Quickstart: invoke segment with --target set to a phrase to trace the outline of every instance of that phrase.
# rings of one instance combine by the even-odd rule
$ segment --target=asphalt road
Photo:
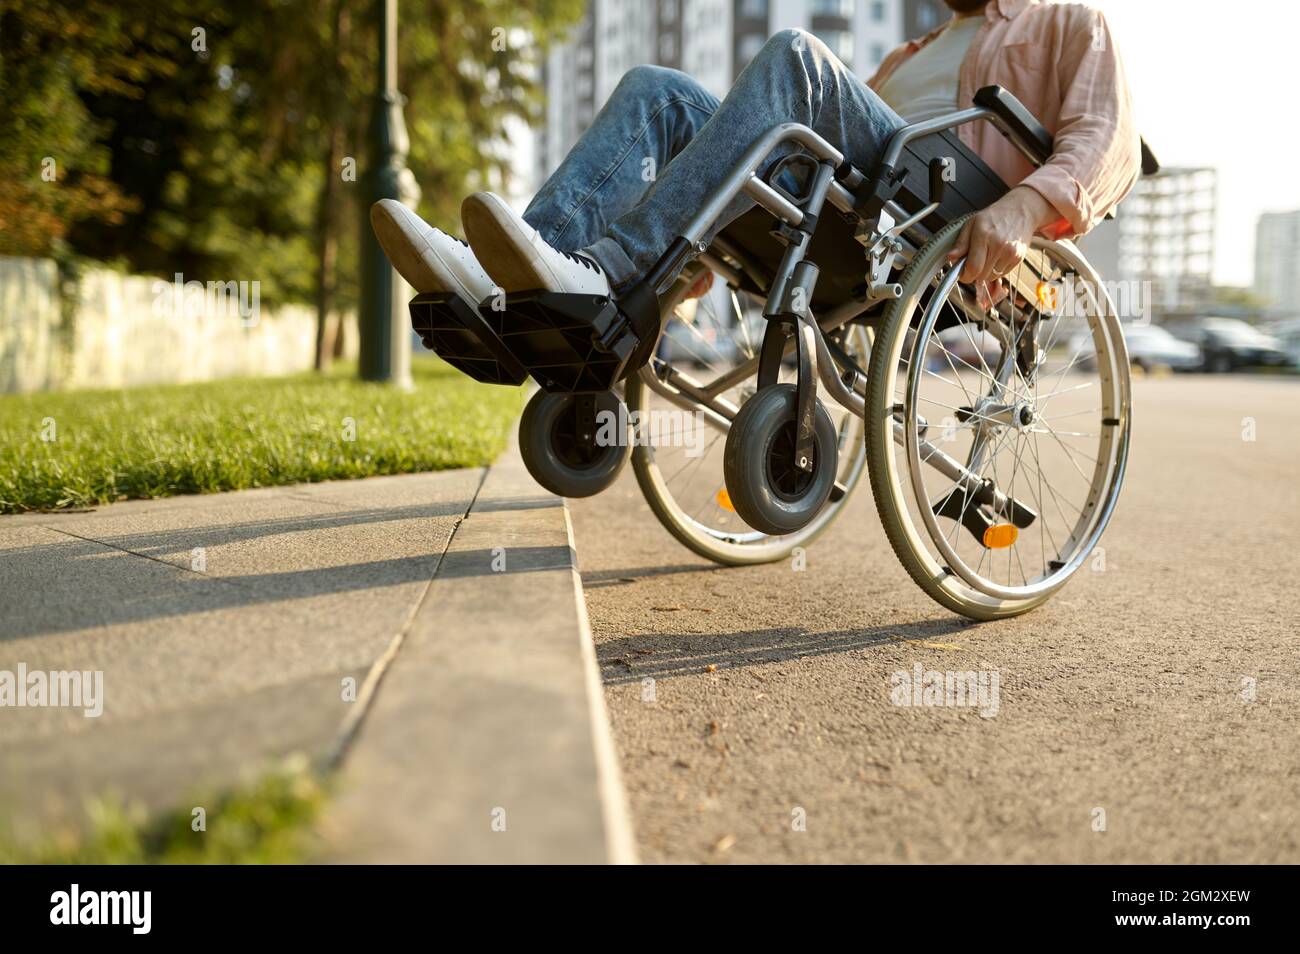
[[[934,604],[908,579],[886,542],[866,482],[834,527],[808,550],[806,569],[797,573],[790,562],[738,570],[714,568],[674,542],[642,501],[631,470],[599,497],[571,502],[586,597],[642,858],[651,862],[1300,862],[1300,481],[1300,381],[1238,375],[1157,378],[1135,381],[1135,435],[1125,489],[1107,535],[1104,571],[1085,566],[1046,606],[1012,621],[972,625]],[[924,670],[996,673],[1000,686],[995,715],[969,707],[899,706],[891,698],[891,675]]]

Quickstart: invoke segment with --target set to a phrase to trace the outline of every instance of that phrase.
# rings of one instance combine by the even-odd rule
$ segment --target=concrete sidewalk
[[[326,827],[335,838],[337,857],[367,861],[486,863],[629,863],[635,854],[578,572],[568,514],[563,501],[537,487],[512,446],[489,472],[468,516],[454,532],[438,571],[406,630],[393,642],[390,665],[376,667],[377,692],[345,757],[340,797]]]
[[[294,752],[341,772],[344,783],[333,830],[343,835],[331,852],[338,860],[473,860],[473,843],[402,838],[393,821],[427,832],[466,811],[491,833],[492,809],[507,802],[509,839],[516,860],[547,860],[556,831],[574,860],[629,860],[631,849],[563,503],[531,484],[513,448],[489,468],[124,503],[91,512],[0,517],[0,671],[102,670],[104,714],[88,719],[79,708],[0,707],[0,816],[21,831],[77,817],[86,796],[115,792],[152,809],[177,806],[195,790],[241,783]],[[495,769],[483,810],[465,807]],[[504,548],[505,572],[493,572],[494,547]]]

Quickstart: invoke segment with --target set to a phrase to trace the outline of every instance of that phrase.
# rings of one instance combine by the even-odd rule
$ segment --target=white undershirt
[[[957,110],[958,77],[961,64],[976,33],[985,20],[983,12],[952,19],[940,34],[925,46],[907,59],[887,78],[878,91],[882,99],[907,121],[914,122]]]

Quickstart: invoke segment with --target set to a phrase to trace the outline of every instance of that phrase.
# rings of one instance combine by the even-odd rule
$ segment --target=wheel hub
[[[773,489],[782,497],[789,500],[797,500],[813,482],[811,460],[804,465],[794,459],[797,433],[797,424],[792,421],[781,429],[773,441],[768,456],[769,473]]]
[[[981,401],[973,411],[966,408],[959,409],[958,415],[961,420],[975,419],[978,425],[1001,425],[1020,429],[1029,428],[1039,419],[1035,406],[1030,401],[1017,401],[1006,403],[990,398]]]

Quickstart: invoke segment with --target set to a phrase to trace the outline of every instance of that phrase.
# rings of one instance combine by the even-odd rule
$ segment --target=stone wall
[[[0,393],[83,388],[114,388],[141,384],[188,382],[243,375],[282,375],[312,368],[316,311],[305,306],[261,307],[257,288],[247,285],[203,285],[121,274],[107,269],[85,271],[75,285],[67,283],[62,290],[54,261],[0,256]],[[347,353],[354,358],[357,342],[355,319],[345,320]],[[64,302],[65,290],[73,299]]]

